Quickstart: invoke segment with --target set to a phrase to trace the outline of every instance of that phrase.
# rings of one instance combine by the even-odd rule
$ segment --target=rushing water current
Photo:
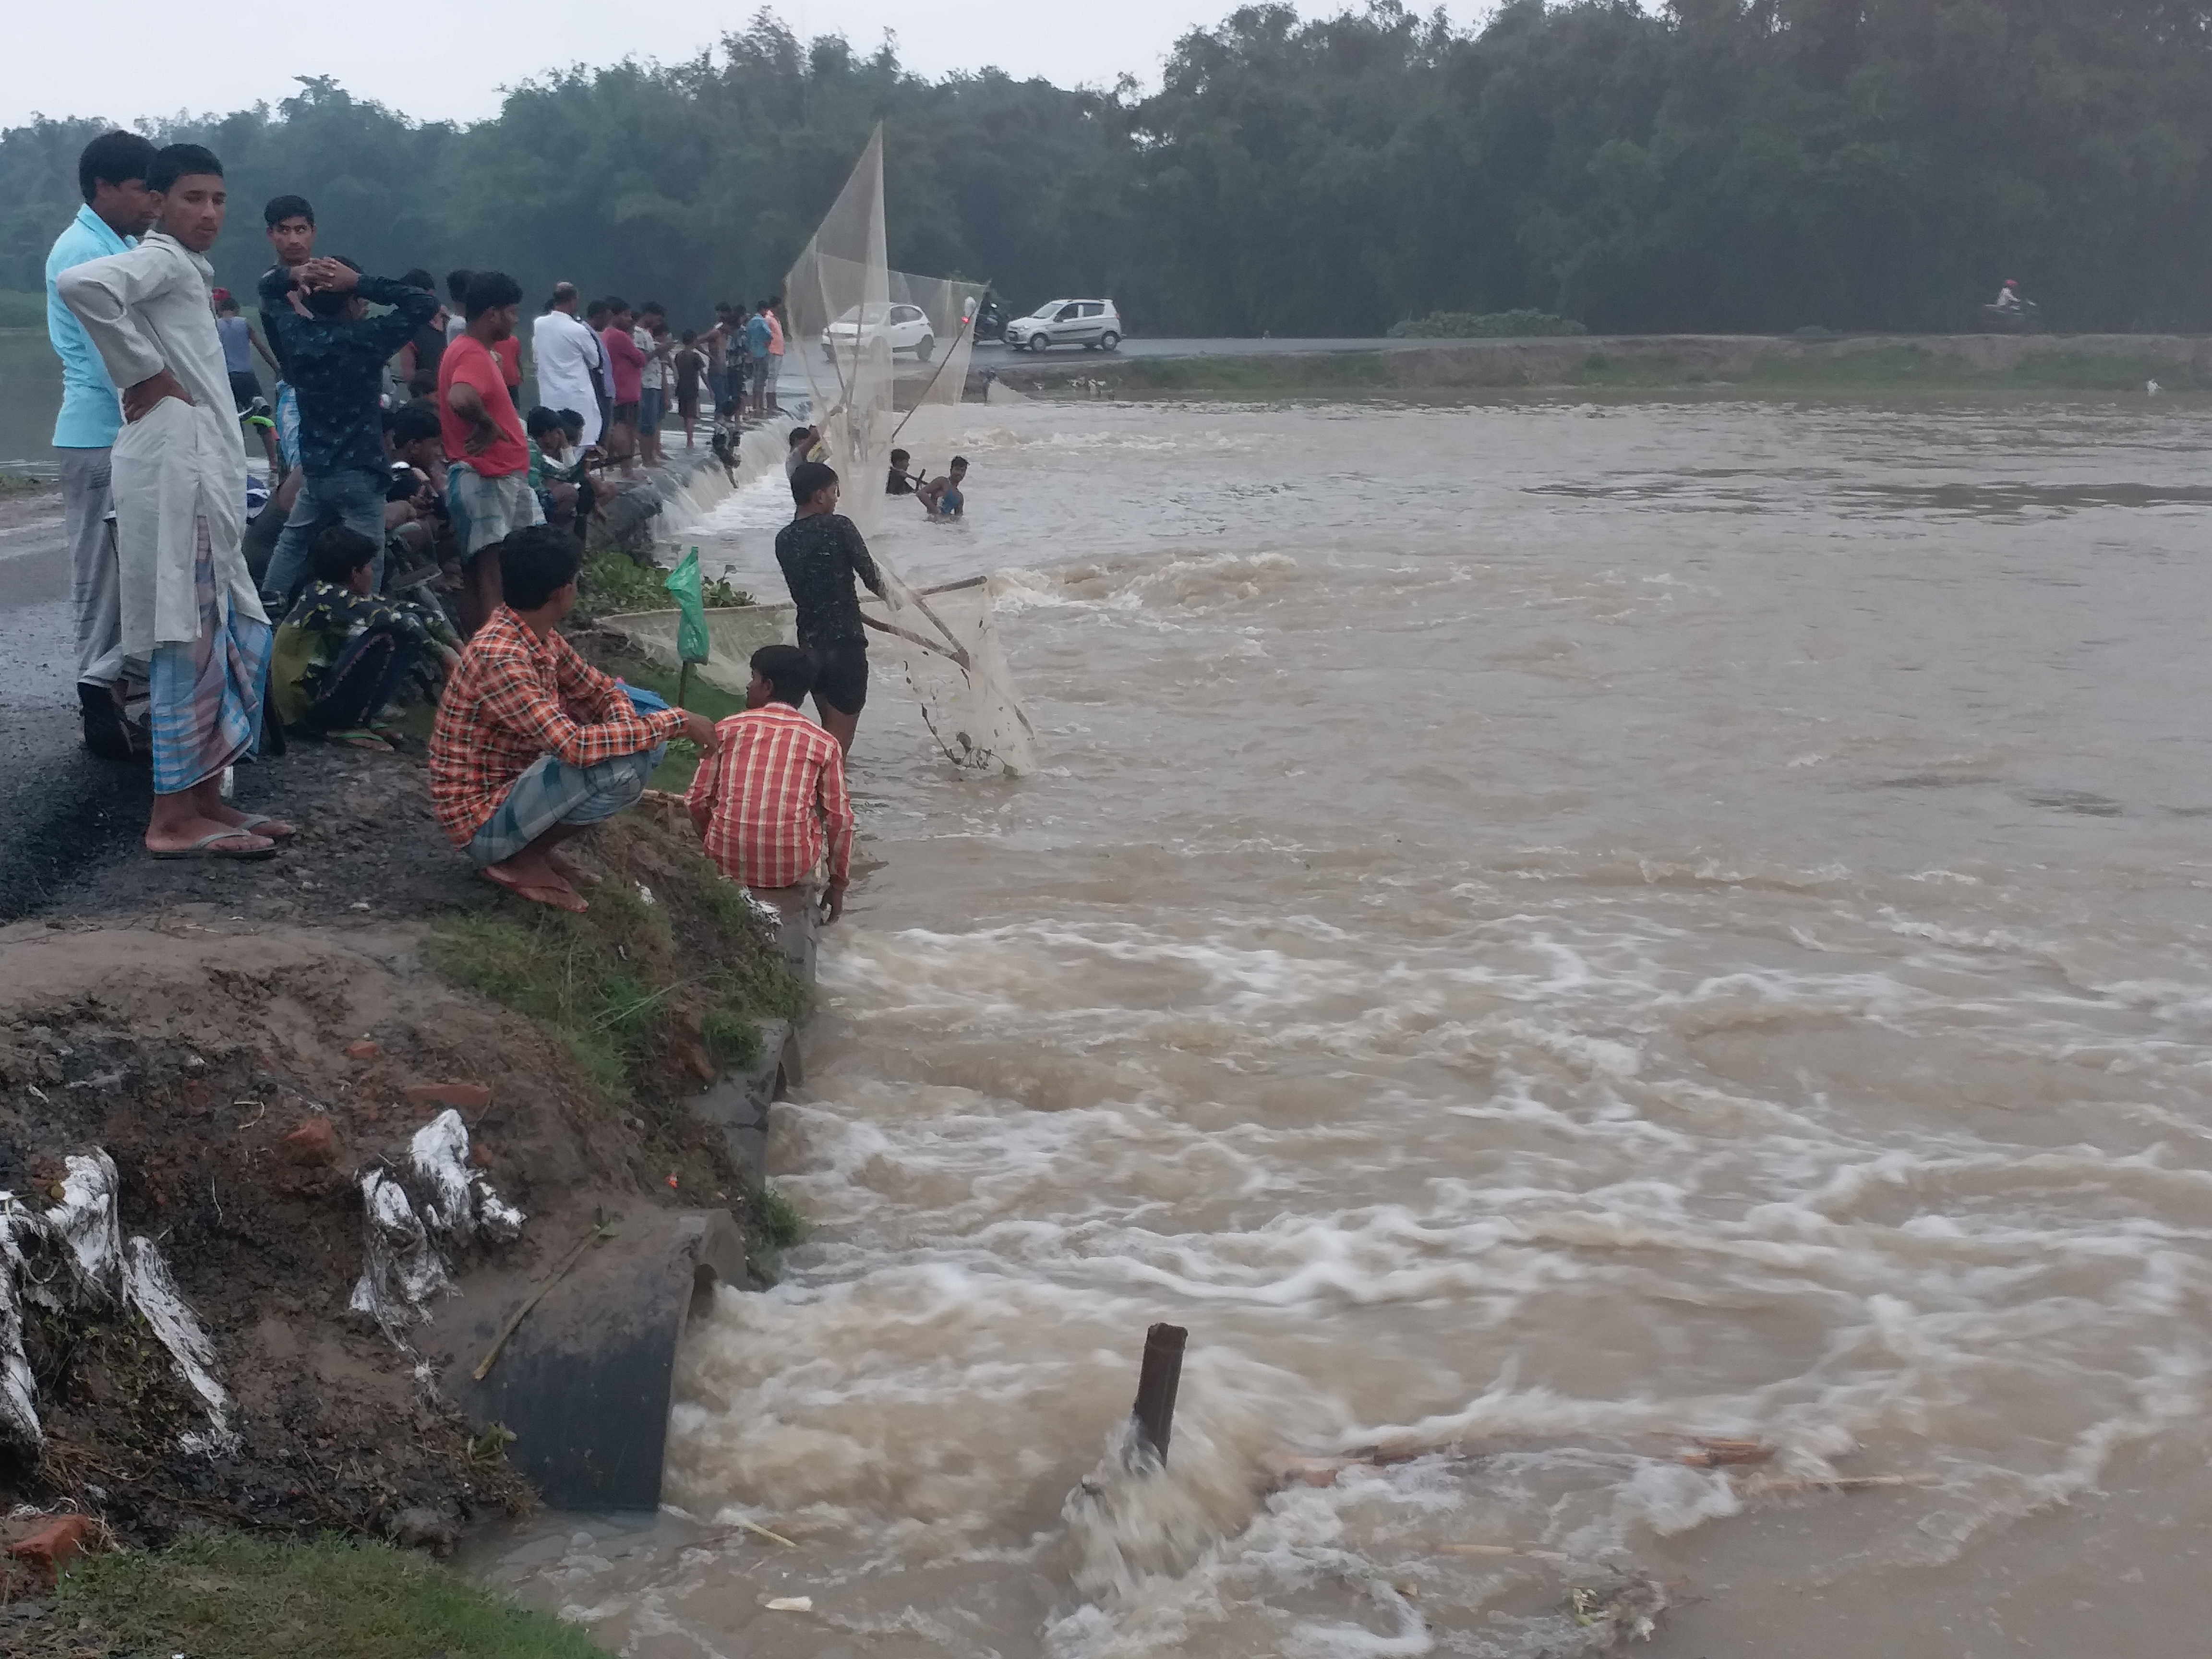
[[[1583,1650],[1562,1598],[1606,1566],[1664,1587],[1656,1656],[2201,1654],[2212,1242],[2212,683],[2203,406],[1526,404],[1457,408],[1029,405],[968,411],[968,523],[898,522],[882,540],[910,577],[1005,571],[998,622],[1046,752],[1020,781],[956,775],[880,672],[853,759],[865,873],[824,947],[807,1086],[781,1110],[770,1163],[813,1230],[771,1294],[723,1294],[682,1356],[665,1515],[650,1526],[566,1519],[484,1568],[632,1656],[1540,1655]],[[1146,1326],[1160,1319],[1192,1333],[1169,1474],[1083,1496],[1129,1407]],[[705,527],[705,561],[773,595],[781,478],[732,497]],[[1900,1474],[1910,1486],[1762,1495],[1673,1455],[1689,1434],[1769,1441],[1771,1479]],[[1267,1462],[1385,1441],[1437,1452],[1267,1494]]]

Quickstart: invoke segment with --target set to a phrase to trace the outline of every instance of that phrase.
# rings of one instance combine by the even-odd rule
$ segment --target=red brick
[[[314,1165],[328,1164],[335,1157],[333,1125],[328,1117],[318,1116],[307,1119],[297,1128],[283,1137],[283,1144],[289,1156],[299,1163]]]
[[[444,1082],[409,1085],[402,1091],[406,1103],[419,1107],[450,1107],[465,1111],[480,1109],[488,1105],[492,1098],[489,1085],[470,1082]]]
[[[7,1554],[40,1571],[51,1578],[79,1551],[92,1522],[84,1515],[57,1515],[7,1548]]]
[[[377,1057],[380,1051],[380,1045],[370,1040],[360,1040],[347,1044],[344,1052],[349,1058],[359,1060],[365,1060]]]

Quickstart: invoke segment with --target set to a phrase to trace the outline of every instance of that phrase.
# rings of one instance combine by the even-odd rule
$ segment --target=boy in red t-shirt
[[[502,272],[477,271],[470,277],[465,299],[466,331],[449,343],[441,361],[437,400],[448,465],[447,491],[447,513],[463,555],[466,586],[459,604],[465,631],[473,633],[502,602],[497,546],[512,531],[544,522],[536,495],[529,486],[527,441],[495,347],[513,335],[522,291],[517,283]]]

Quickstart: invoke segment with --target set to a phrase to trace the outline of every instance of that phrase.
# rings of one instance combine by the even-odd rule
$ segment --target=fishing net
[[[870,609],[875,653],[898,667],[921,706],[927,725],[948,757],[965,768],[1020,774],[1035,767],[1034,731],[1006,668],[994,621],[989,583],[981,580],[919,593],[902,578],[880,538],[889,504],[913,514],[912,500],[884,494],[890,451],[902,447],[937,468],[949,460],[972,348],[973,318],[984,290],[975,284],[891,271],[887,264],[884,213],[883,135],[878,126],[847,185],[786,279],[791,343],[811,393],[813,420],[843,485],[840,507],[868,538],[888,593]]]

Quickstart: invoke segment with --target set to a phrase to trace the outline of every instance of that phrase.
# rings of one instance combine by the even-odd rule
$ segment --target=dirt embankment
[[[521,906],[477,880],[430,822],[420,760],[316,748],[251,772],[302,826],[301,843],[267,863],[160,864],[137,859],[101,872],[76,913],[0,929],[0,1187],[34,1212],[56,1200],[68,1156],[104,1147],[118,1167],[122,1231],[155,1241],[214,1341],[217,1376],[234,1396],[240,1447],[214,1457],[179,1447],[204,1413],[141,1319],[119,1311],[27,1311],[25,1335],[46,1440],[41,1449],[0,1447],[0,1512],[17,1503],[80,1506],[137,1541],[162,1542],[197,1522],[299,1535],[333,1528],[441,1546],[477,1521],[532,1501],[499,1451],[416,1382],[408,1357],[347,1303],[364,1261],[360,1174],[379,1162],[404,1165],[410,1137],[450,1103],[464,1112],[479,1166],[528,1218],[500,1267],[532,1275],[599,1214],[664,1204],[726,1206],[750,1224],[756,1199],[716,1133],[690,1121],[684,1100],[717,1065],[743,1058],[752,1016],[795,1006],[774,939],[699,854],[688,826],[634,813],[580,842],[580,861],[604,877],[586,918]]]

